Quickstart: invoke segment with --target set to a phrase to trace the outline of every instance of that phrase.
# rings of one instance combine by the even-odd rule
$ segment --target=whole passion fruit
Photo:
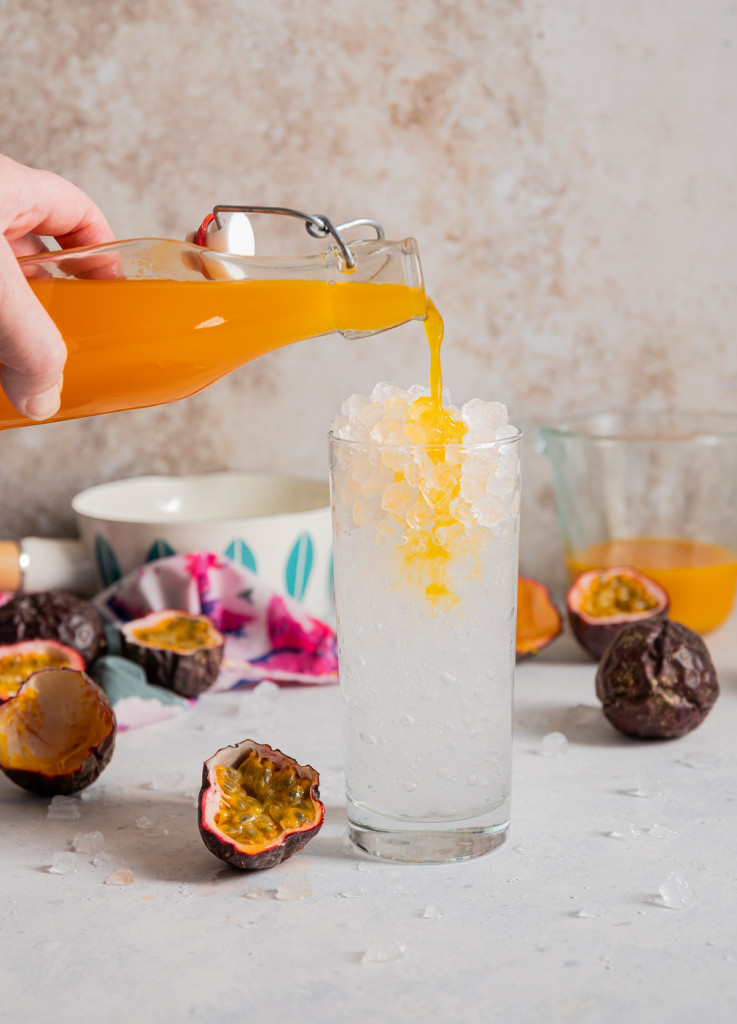
[[[536,654],[550,644],[562,631],[563,625],[561,615],[553,601],[548,586],[533,578],[520,576],[518,580],[518,600],[516,634],[516,653],[518,658],[531,654]]]
[[[35,672],[41,669],[67,667],[82,670],[86,667],[85,660],[78,651],[57,641],[38,639],[7,645],[0,645],[0,704],[17,694],[21,685]]]
[[[596,692],[603,705],[604,714],[614,727],[628,735],[640,738],[675,738],[685,735],[701,724],[718,698],[719,688],[717,677],[709,652],[700,636],[682,624],[662,619],[653,619],[628,625],[619,632],[601,660],[596,677]]]
[[[120,627],[121,631],[123,656],[142,665],[149,682],[174,691],[182,696],[193,698],[208,689],[217,678],[224,653],[224,637],[208,617],[177,610],[164,610],[124,624]]]
[[[39,670],[24,682],[16,695],[0,706],[0,769],[14,782],[23,788],[44,795],[72,794],[90,785],[108,764],[114,749],[116,725],[113,709],[105,695],[85,672],[67,667]]]
[[[600,659],[613,640],[626,625],[638,621],[666,618],[669,610],[669,599],[667,593],[658,583],[631,567],[618,566],[584,572],[576,580],[567,593],[567,612],[572,632],[582,647],[596,660]]]
[[[38,593],[17,595],[0,608],[0,644],[12,644],[26,640],[40,638],[58,641],[78,651],[89,665],[100,653],[104,645],[104,625],[101,615],[92,604],[74,595],[55,591],[47,591]]]
[[[221,749],[204,763],[202,785],[198,801],[200,834],[209,850],[222,860],[235,867],[248,870],[270,868],[298,852],[320,831],[324,817],[324,807],[319,798],[319,775],[310,765],[303,766],[278,750],[251,740]]]

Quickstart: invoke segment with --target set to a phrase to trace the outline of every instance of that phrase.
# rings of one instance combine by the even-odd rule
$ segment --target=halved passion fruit
[[[235,867],[248,870],[270,868],[302,849],[320,831],[324,816],[324,806],[319,799],[319,775],[310,765],[303,766],[278,750],[251,740],[221,749],[204,763],[202,786],[199,797],[199,829],[206,846],[219,858]]]
[[[516,652],[518,657],[537,653],[547,646],[562,632],[563,624],[561,615],[553,601],[548,587],[539,581],[530,577],[520,576],[518,580],[518,601],[516,635]]]
[[[75,668],[41,669],[30,676],[15,695],[0,706],[0,768],[16,785],[43,795],[72,794],[90,785],[108,764],[113,752],[116,730],[115,716],[107,697],[85,672]]]
[[[569,621],[574,635],[582,647],[596,659],[600,659],[611,643],[624,627],[632,622],[666,618],[669,610],[669,599],[665,590],[656,582],[632,567],[618,566],[585,571],[576,580],[568,592],[567,603]]]
[[[648,739],[665,739],[681,737],[702,723],[719,696],[718,679],[708,649],[699,635],[682,624],[662,619],[653,619],[626,625],[615,638],[600,662],[596,677],[596,692],[603,705],[604,714],[613,726],[627,735]]]
[[[58,641],[78,651],[89,665],[101,652],[105,641],[103,617],[91,603],[75,595],[54,591],[48,591],[31,594],[21,594],[14,597],[0,608],[0,644],[12,644],[26,640],[40,638]]]
[[[210,687],[217,677],[223,657],[225,638],[207,616],[191,614],[180,610],[164,610],[121,625],[122,647],[123,655],[143,666],[149,683],[170,689],[185,697],[196,697]]]
[[[82,670],[86,667],[85,660],[78,651],[57,641],[38,639],[0,646],[0,704],[16,695],[21,685],[35,672],[41,669],[67,667]]]

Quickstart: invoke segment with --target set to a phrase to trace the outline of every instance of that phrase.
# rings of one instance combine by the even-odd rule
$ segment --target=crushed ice
[[[86,833],[80,833],[74,836],[71,844],[74,851],[83,854],[96,854],[102,851],[104,846],[104,837],[102,833],[97,831]]]
[[[621,794],[639,798],[651,798],[663,795],[663,785],[660,779],[654,778],[644,778],[637,781],[635,787],[621,790]]]
[[[76,872],[81,865],[85,863],[84,859],[80,854],[70,851],[59,851],[52,854],[52,864],[48,869],[49,873],[63,875],[70,874]]]
[[[185,779],[184,773],[180,771],[166,771],[155,774],[149,784],[149,788],[154,791],[175,792],[180,788]]]
[[[134,876],[132,871],[128,869],[120,869],[115,872],[105,879],[105,884],[113,886],[128,886],[134,882]]]
[[[406,946],[397,941],[368,948],[361,956],[360,963],[392,963],[401,960],[406,951]]]
[[[721,761],[719,757],[707,753],[697,752],[693,752],[678,759],[678,763],[696,770],[717,770],[721,765]]]
[[[365,895],[365,890],[361,887],[355,887],[357,888],[342,891],[336,894],[338,897],[348,899],[356,899]]]
[[[305,877],[296,875],[287,881],[280,884],[275,893],[275,899],[284,902],[297,902],[308,898],[313,895],[311,886]]]
[[[677,910],[684,909],[692,902],[693,894],[691,887],[682,874],[678,872],[671,872],[666,880],[659,888],[659,893],[654,902],[666,908]]]
[[[52,798],[49,804],[47,815],[47,819],[52,820],[63,821],[76,820],[81,818],[81,809],[79,801],[76,797],[63,796],[59,795]]]
[[[427,906],[419,914],[420,918],[427,920],[441,920],[445,915],[433,906]]]
[[[601,905],[594,903],[585,903],[572,915],[578,918],[591,919],[599,919],[604,917],[606,913],[606,909]]]
[[[568,741],[566,736],[561,732],[556,731],[547,734],[542,738],[539,749],[537,752],[540,756],[547,757],[559,757],[565,754],[568,748]]]
[[[271,900],[277,899],[277,890],[268,890],[261,888],[258,888],[247,891],[243,896],[247,899],[256,901]]]

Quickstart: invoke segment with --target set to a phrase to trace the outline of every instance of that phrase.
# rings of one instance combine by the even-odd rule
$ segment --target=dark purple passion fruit
[[[115,743],[116,723],[113,709],[104,693],[84,671],[64,667],[38,670],[23,683],[17,694],[0,706],[0,768],[14,782],[23,788],[44,795],[70,794],[85,788],[96,779],[111,759]]]
[[[598,661],[621,630],[630,623],[652,619],[665,619],[670,606],[668,594],[658,583],[631,567],[617,566],[589,571],[581,573],[567,593],[567,606],[569,622],[573,633],[580,645]]]
[[[177,610],[164,610],[121,625],[122,649],[123,656],[143,666],[150,683],[170,689],[183,696],[193,698],[207,690],[217,678],[223,658],[225,638],[208,617]]]
[[[53,668],[68,667],[84,671],[86,665],[85,660],[78,651],[57,641],[51,640],[35,639],[7,645],[0,645],[0,704],[16,695],[22,684],[35,672],[44,668]]]
[[[95,607],[90,603],[74,595],[53,591],[17,595],[0,608],[0,644],[12,644],[27,640],[39,638],[58,641],[78,651],[89,665],[101,652],[105,639],[103,619]]]
[[[596,692],[603,705],[604,714],[613,726],[628,735],[640,738],[676,738],[684,735],[701,725],[720,694],[716,672],[705,644],[699,635],[682,624],[662,619],[653,619],[627,625],[615,638],[600,662],[596,678]]]
[[[200,833],[205,844],[213,854],[234,867],[247,870],[271,868],[302,849],[320,830],[324,817],[324,807],[319,798],[319,775],[310,765],[303,766],[278,750],[251,740],[221,749],[204,763],[202,785],[198,801]]]

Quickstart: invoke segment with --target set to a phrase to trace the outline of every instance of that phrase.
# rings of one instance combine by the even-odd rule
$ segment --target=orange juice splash
[[[631,565],[662,585],[670,597],[669,617],[700,633],[708,633],[724,623],[731,611],[737,586],[737,554],[717,545],[676,538],[639,538],[607,541],[574,553],[565,559],[571,581],[584,571],[610,566]]]
[[[164,404],[190,396],[245,363],[275,349],[336,330],[375,331],[422,316],[426,310],[423,290],[402,284],[343,281],[339,282],[282,279],[238,281],[32,278],[28,283],[63,335],[68,350],[61,409],[52,421]],[[28,424],[0,394],[0,429]]]

